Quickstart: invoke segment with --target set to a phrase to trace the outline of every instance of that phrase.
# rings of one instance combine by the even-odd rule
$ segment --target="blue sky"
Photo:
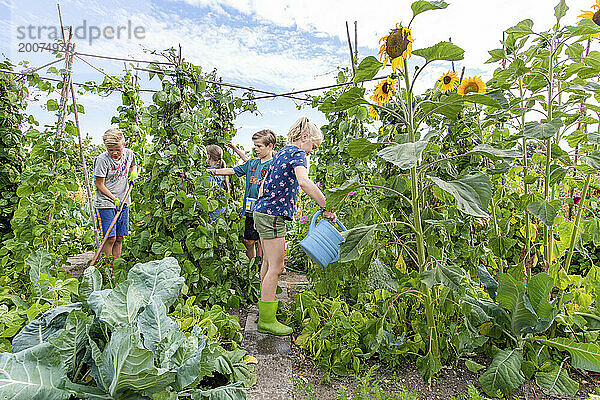
[[[130,20],[132,27],[143,27],[143,38],[97,39],[90,44],[89,39],[76,39],[76,50],[83,52],[148,59],[156,58],[144,53],[144,49],[159,50],[182,44],[185,59],[209,71],[216,67],[223,81],[278,92],[308,88],[335,83],[338,66],[350,66],[344,21],[358,21],[359,58],[378,53],[378,39],[399,21],[409,22],[411,14],[409,1],[381,0],[376,2],[307,0],[169,0],[95,1],[72,0],[60,2],[64,25],[82,26],[84,19],[88,27],[126,26]],[[495,66],[483,63],[488,57],[487,50],[498,47],[503,30],[526,18],[532,18],[535,27],[545,28],[552,24],[554,4],[559,0],[456,0],[445,10],[421,14],[413,23],[414,48],[425,47],[450,38],[465,50],[465,61],[456,64],[456,69],[467,67],[466,76],[481,75],[487,81]],[[56,2],[24,0],[0,0],[0,51],[14,62],[28,60],[33,65],[41,65],[51,60],[49,53],[18,52],[19,43],[40,41],[18,39],[18,26],[58,26]],[[284,136],[289,126],[302,114],[321,124],[326,122],[321,112],[308,107],[297,109],[301,102],[281,98],[258,101],[259,115],[242,114],[235,122],[239,132],[234,141],[249,148],[251,135],[258,129],[269,128]],[[89,133],[97,144],[120,103],[120,96],[116,93],[106,98],[88,94],[78,100],[86,106],[86,114],[81,117],[84,132]],[[101,74],[76,59],[73,76],[75,81],[102,80]],[[575,0],[566,2],[571,7],[564,22],[574,22],[582,9],[590,9],[593,0]],[[451,65],[440,63],[421,75],[423,90]],[[120,74],[124,66],[122,62],[88,59],[93,64],[111,74]],[[53,117],[35,104],[30,109],[42,122],[51,123]],[[148,82],[143,72],[143,87],[158,89],[158,80]],[[417,63],[419,58],[413,57],[410,63]],[[150,102],[150,95],[145,95],[143,100]]]

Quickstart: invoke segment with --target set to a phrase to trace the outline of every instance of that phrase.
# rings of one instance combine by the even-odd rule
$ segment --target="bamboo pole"
[[[350,54],[350,58],[353,75],[353,79],[351,80],[354,80],[355,72],[355,60],[353,54],[352,44],[351,42],[349,30],[348,21],[346,21],[346,26],[347,38]]]
[[[56,132],[58,138],[62,137],[66,118],[66,112],[70,83],[72,79],[72,73],[73,55],[70,50],[72,35],[72,30],[69,26],[69,36],[65,48],[65,72],[63,77],[61,95],[59,106],[59,115],[57,123]],[[60,150],[61,147],[61,142],[59,140],[58,146]],[[61,22],[61,29],[62,27],[62,20]],[[59,14],[60,12],[60,6],[59,8]],[[64,37],[64,31],[63,33],[63,39]]]
[[[80,156],[82,164],[87,195],[91,219],[94,230],[95,238],[95,244],[97,248],[99,244],[99,239],[97,223],[94,213],[92,201],[92,195],[89,177],[83,149],[81,134],[80,124],[78,115],[77,104],[73,82],[70,83],[70,88],[74,110],[75,119],[78,137],[79,144]]]

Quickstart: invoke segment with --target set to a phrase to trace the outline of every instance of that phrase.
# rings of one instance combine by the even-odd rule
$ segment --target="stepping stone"
[[[65,264],[63,266],[69,277],[79,278],[93,257],[95,251],[88,251],[80,254],[68,257]]]
[[[258,312],[257,306],[252,306],[248,311],[243,337],[242,347],[257,359],[255,370],[257,377],[257,384],[252,388],[248,390],[247,400],[287,400],[293,398],[292,368],[293,362],[291,355],[291,336],[276,336],[257,332]],[[289,300],[287,287],[282,285],[282,293],[276,296],[281,301]]]

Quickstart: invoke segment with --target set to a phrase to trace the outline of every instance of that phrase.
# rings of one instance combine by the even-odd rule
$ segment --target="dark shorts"
[[[247,240],[251,240],[255,241],[259,240],[259,234],[257,230],[255,229],[254,224],[254,220],[252,216],[247,215],[245,218],[244,239]]]
[[[100,237],[104,237],[116,214],[116,210],[113,208],[103,208],[101,209],[96,209],[96,216],[100,233]],[[122,213],[110,232],[109,237],[120,236],[127,236],[129,233],[129,211],[128,206],[124,206]]]

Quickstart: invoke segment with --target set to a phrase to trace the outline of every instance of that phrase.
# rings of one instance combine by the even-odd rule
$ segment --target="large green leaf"
[[[173,382],[175,378],[175,372],[156,368],[154,364],[154,353],[140,346],[141,340],[137,327],[131,326],[119,326],[113,331],[110,339],[101,353],[96,344],[90,338],[89,342],[92,349],[92,356],[96,365],[96,369],[92,369],[92,375],[95,379],[98,386],[105,390],[111,396],[115,397],[127,390],[146,393],[151,393],[162,390]]]
[[[542,368],[542,370],[536,373],[535,378],[536,384],[542,388],[544,392],[556,394],[560,396],[570,396],[572,399],[576,394],[579,388],[579,384],[569,377],[569,376],[564,363],[558,364],[554,362],[547,362]]]
[[[431,381],[437,374],[442,368],[442,365],[439,358],[435,357],[431,351],[431,348],[425,355],[424,355],[417,358],[416,362],[417,368],[426,383],[431,384]]]
[[[497,297],[498,304],[509,312],[510,323],[513,333],[517,335],[521,335],[525,332],[533,331],[538,322],[538,317],[529,307],[529,301],[525,293],[525,288],[522,282],[518,282],[510,275],[505,273],[500,276]]]
[[[430,1],[422,0],[417,0],[411,4],[411,8],[413,12],[413,17],[421,13],[429,10],[442,9],[446,8],[449,4],[444,1],[436,1],[428,0]]]
[[[600,372],[600,346],[595,343],[579,343],[567,338],[545,339],[540,339],[536,338],[536,341],[547,344],[561,351],[566,351],[571,355],[573,367],[590,371]]]
[[[524,376],[521,371],[521,365],[523,361],[523,357],[521,351],[517,349],[506,349],[504,350],[499,350],[494,357],[492,362],[488,369],[480,376],[479,381],[486,394],[493,397],[498,397],[499,392],[507,396],[520,387],[525,381]]]
[[[167,315],[167,311],[163,302],[156,298],[152,298],[149,304],[146,305],[137,320],[138,327],[144,339],[144,346],[148,349],[154,352],[156,350],[158,343],[162,341],[169,333],[171,331],[177,329],[176,323]]]
[[[51,338],[59,335],[65,324],[68,315],[71,311],[82,308],[80,303],[73,303],[75,304],[62,305],[49,310],[37,319],[32,321],[22,328],[20,332],[12,339],[12,351],[15,353],[35,346],[39,344],[47,342]]]
[[[362,158],[370,156],[374,150],[375,151],[379,146],[379,143],[374,143],[365,138],[359,138],[351,141],[347,146],[347,150],[351,157],[355,157]]]
[[[0,353],[0,392],[3,399],[18,400],[68,400],[72,394],[63,388],[66,377],[66,371],[60,359],[50,344],[46,343],[17,353]]]
[[[78,358],[87,345],[87,325],[93,320],[83,312],[78,310],[73,310],[68,316],[66,320],[65,327],[58,336],[54,337],[49,340],[56,350],[60,357],[62,365],[69,371],[74,371],[74,366],[78,365]]]
[[[236,382],[224,386],[220,386],[212,389],[201,389],[197,390],[192,393],[192,400],[245,400],[247,397],[247,390],[241,382]]]
[[[372,290],[381,289],[386,290],[390,292],[396,292],[398,288],[398,282],[395,277],[392,270],[390,270],[394,267],[387,264],[383,262],[376,256],[372,261],[369,266],[369,280],[370,286]]]
[[[430,288],[440,284],[445,286],[452,290],[455,294],[459,295],[464,292],[463,282],[465,278],[465,273],[463,269],[458,266],[450,265],[444,265],[440,263],[433,268],[425,271],[422,274],[422,282],[426,284]]]
[[[480,174],[467,175],[457,180],[447,182],[435,177],[429,177],[438,187],[451,195],[456,199],[456,205],[459,210],[469,215],[479,217],[488,218],[489,216],[485,210],[488,205],[492,195],[492,187],[491,182],[486,174],[478,173]]]
[[[581,19],[576,26],[567,26],[568,35],[569,37],[587,35],[592,35],[600,33],[599,30],[599,26],[595,24],[595,22],[589,19]]]
[[[592,171],[587,172],[588,174],[591,173],[597,173],[597,171],[600,171],[600,152],[595,151],[586,155],[581,158],[581,162],[583,163],[588,167],[592,168]]]
[[[31,283],[36,284],[39,279],[41,274],[50,275],[50,267],[52,264],[52,259],[49,253],[44,249],[39,249],[29,254],[29,255],[25,260],[25,264],[29,269],[29,274]]]
[[[112,292],[112,289],[105,289],[99,290],[93,292],[88,296],[87,303],[88,307],[95,313],[95,315],[99,317],[109,294]]]
[[[427,144],[425,141],[419,141],[415,142],[392,145],[379,150],[378,155],[387,161],[392,163],[402,169],[408,169],[418,164],[421,155]]]
[[[254,371],[254,367],[246,363],[245,358],[248,353],[244,350],[238,348],[230,351],[227,351],[215,359],[215,367],[216,371],[229,377],[231,382],[242,382],[247,387],[251,387],[256,384],[257,378],[253,371]]]
[[[425,58],[426,62],[430,62],[438,60],[455,61],[462,60],[464,57],[464,50],[450,42],[442,41],[430,47],[421,49],[413,50],[412,54]]]
[[[531,121],[525,123],[523,131],[523,135],[528,138],[543,140],[548,139],[554,137],[558,133],[560,126],[558,122],[541,122]]]
[[[463,96],[459,95],[455,93],[450,94],[450,95],[443,98],[443,101],[436,102],[428,100],[424,101],[419,104],[425,114],[431,113],[440,114],[451,119],[456,120],[464,106],[464,101]]]
[[[350,192],[358,190],[362,186],[359,181],[359,175],[355,175],[354,177],[344,182],[341,186],[337,188],[327,189],[325,193],[326,195],[328,205],[334,208],[341,204],[346,198]]]
[[[155,296],[163,301],[163,302],[168,309],[177,299],[185,280],[180,274],[181,270],[176,259],[172,257],[168,257],[161,260],[153,261],[141,264],[136,264],[128,273],[128,279],[140,292],[144,299],[144,303],[148,303],[151,297]]]
[[[550,302],[550,297],[554,284],[554,279],[544,272],[542,272],[535,275],[528,281],[527,288],[528,296],[537,315],[541,318],[550,317],[554,309]]]
[[[130,280],[126,280],[115,287],[108,295],[100,313],[99,319],[107,324],[113,329],[120,325],[126,325],[135,323],[139,312],[144,305],[144,298],[138,288]]]
[[[463,96],[464,101],[469,102],[476,104],[480,104],[497,108],[501,108],[497,100],[486,94],[470,93]]]
[[[88,266],[84,271],[82,275],[81,282],[79,286],[79,299],[86,305],[88,298],[92,292],[102,290],[102,276],[100,272],[93,266]]]
[[[561,18],[565,16],[569,8],[566,4],[565,0],[560,0],[558,4],[554,7],[555,13],[555,15],[557,19],[558,22]]]
[[[198,346],[192,355],[177,369],[176,382],[176,386],[180,391],[191,386],[196,382],[200,381],[206,376],[213,376],[216,367],[215,364],[218,357],[224,354],[223,350],[219,348],[214,344],[209,344],[200,337],[197,343]]]
[[[527,211],[544,223],[545,225],[550,227],[554,224],[554,220],[557,215],[559,207],[559,203],[558,199],[553,201],[533,202],[527,205]]]
[[[532,26],[533,28],[533,21],[529,19],[524,19],[526,20],[521,21],[516,25],[512,27],[507,29],[506,31],[508,34],[512,34],[515,38],[519,38],[533,33]]]
[[[491,158],[496,159],[501,159],[507,161],[511,161],[522,156],[522,152],[517,148],[509,149],[499,149],[494,147],[487,144],[479,144],[473,148],[470,152],[483,154]]]
[[[366,80],[372,79],[377,73],[383,64],[376,58],[372,56],[368,56],[361,61],[355,72],[354,83],[360,82]]]
[[[348,109],[354,106],[362,104],[369,104],[364,98],[365,89],[358,87],[353,87],[339,96],[339,98],[334,102],[331,96],[327,97],[321,104],[319,107],[319,110],[325,113],[329,113],[343,111]]]
[[[339,262],[347,262],[355,260],[359,258],[362,252],[362,248],[372,242],[374,234],[378,227],[378,225],[370,225],[368,226],[364,226],[358,227],[342,232],[342,235],[345,239],[340,246]]]
[[[498,287],[498,283],[492,276],[485,265],[478,265],[478,275],[486,290],[486,291],[492,300],[495,300],[497,292]]]

